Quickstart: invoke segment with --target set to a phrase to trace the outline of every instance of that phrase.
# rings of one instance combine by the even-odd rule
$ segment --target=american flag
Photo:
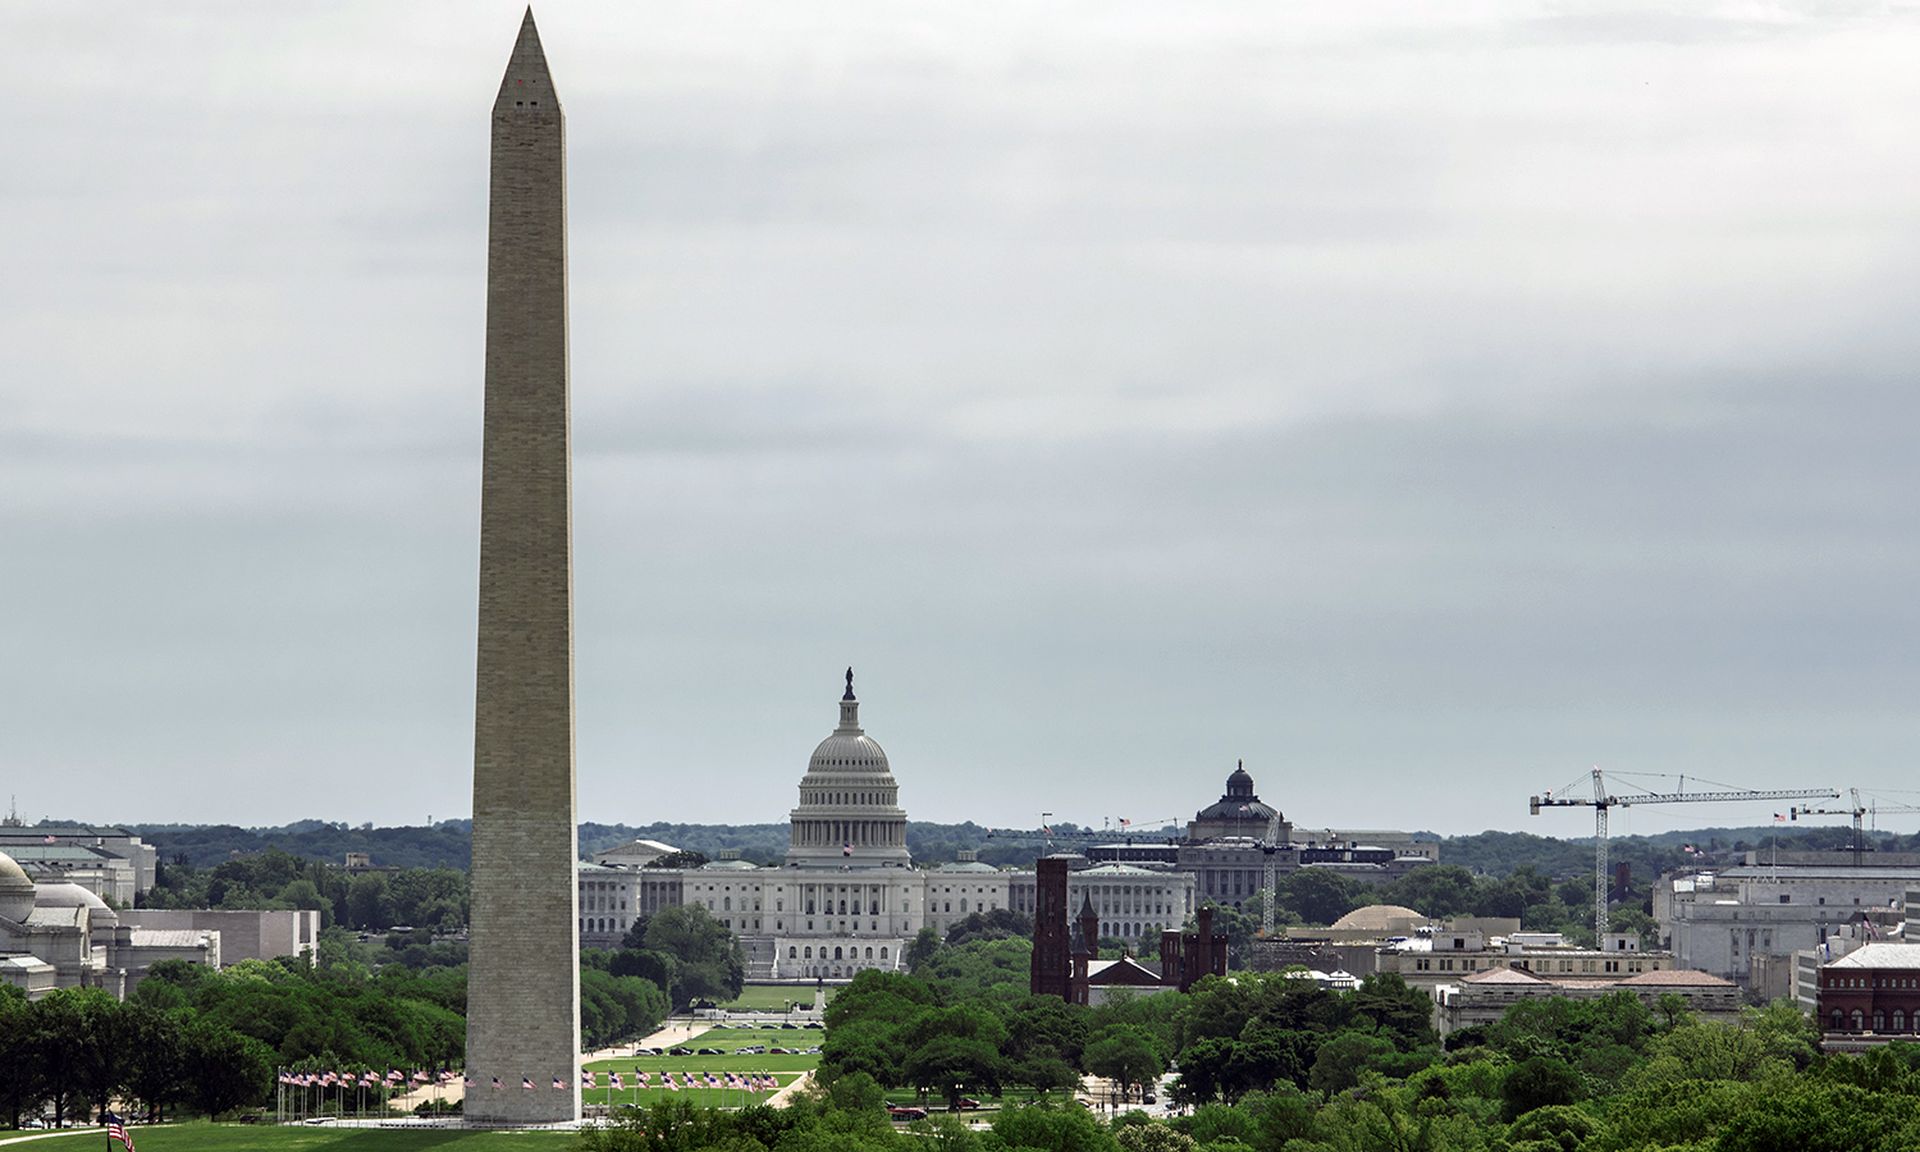
[[[853,852],[852,844],[846,842],[843,846],[843,856],[851,856]]]
[[[110,1140],[117,1140],[123,1145],[127,1152],[134,1152],[134,1142],[127,1130],[125,1120],[117,1114],[110,1111],[105,1114],[105,1119],[107,1134]]]
[[[521,1085],[524,1090],[532,1090],[535,1086],[530,1077],[523,1077]]]
[[[624,1084],[620,1074],[615,1070],[609,1072],[609,1081],[612,1088],[616,1090],[624,1090]]]
[[[552,1088],[556,1090],[565,1090],[566,1085],[562,1079],[557,1076],[552,1079]]]
[[[491,1081],[491,1088],[497,1090],[503,1087],[501,1080],[497,1077],[493,1077]]]

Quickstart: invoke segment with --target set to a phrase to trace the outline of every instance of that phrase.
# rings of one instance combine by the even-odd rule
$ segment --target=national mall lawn
[[[669,1070],[678,1078],[686,1072],[698,1077],[706,1073],[771,1074],[783,1088],[819,1064],[819,1054],[741,1053],[739,1049],[750,1047],[803,1049],[818,1046],[825,1032],[818,1028],[744,1027],[737,1025],[716,1027],[675,1045],[684,1049],[717,1049],[721,1055],[655,1056],[626,1056],[593,1061],[584,1067],[596,1073],[598,1088],[582,1090],[583,1102],[590,1104],[647,1104],[671,1096],[679,1096],[696,1105],[734,1107],[766,1100],[773,1092],[748,1093],[735,1089],[695,1088],[671,1092],[660,1086],[661,1074]],[[650,1087],[643,1089],[635,1088],[634,1074],[638,1069],[650,1073]],[[620,1090],[609,1090],[608,1073],[619,1071],[626,1085]]]

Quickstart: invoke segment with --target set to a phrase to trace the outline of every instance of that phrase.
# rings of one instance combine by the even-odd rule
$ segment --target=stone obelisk
[[[529,8],[492,112],[469,974],[465,1117],[478,1122],[539,1123],[576,1120],[580,1114],[577,847],[573,737],[569,391],[564,120]]]

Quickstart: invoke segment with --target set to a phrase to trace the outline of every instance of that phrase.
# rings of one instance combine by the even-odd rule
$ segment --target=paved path
[[[97,1140],[104,1138],[105,1129],[88,1127],[42,1132],[0,1139],[0,1146],[23,1144],[27,1142],[61,1137],[82,1136],[90,1136]]]
[[[812,1084],[814,1074],[813,1070],[808,1070],[768,1098],[764,1103],[770,1107],[787,1107],[795,1095],[804,1090]]]

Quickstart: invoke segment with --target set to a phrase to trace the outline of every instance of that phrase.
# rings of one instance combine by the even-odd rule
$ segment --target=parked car
[[[670,1048],[667,1055],[676,1056],[689,1056],[694,1054],[692,1049],[682,1046]]]
[[[888,1106],[888,1113],[891,1119],[906,1121],[925,1119],[928,1114],[926,1110],[918,1107],[900,1106]]]
[[[957,1102],[957,1107],[962,1110],[970,1110],[982,1107],[981,1101],[968,1097],[962,1097]]]

